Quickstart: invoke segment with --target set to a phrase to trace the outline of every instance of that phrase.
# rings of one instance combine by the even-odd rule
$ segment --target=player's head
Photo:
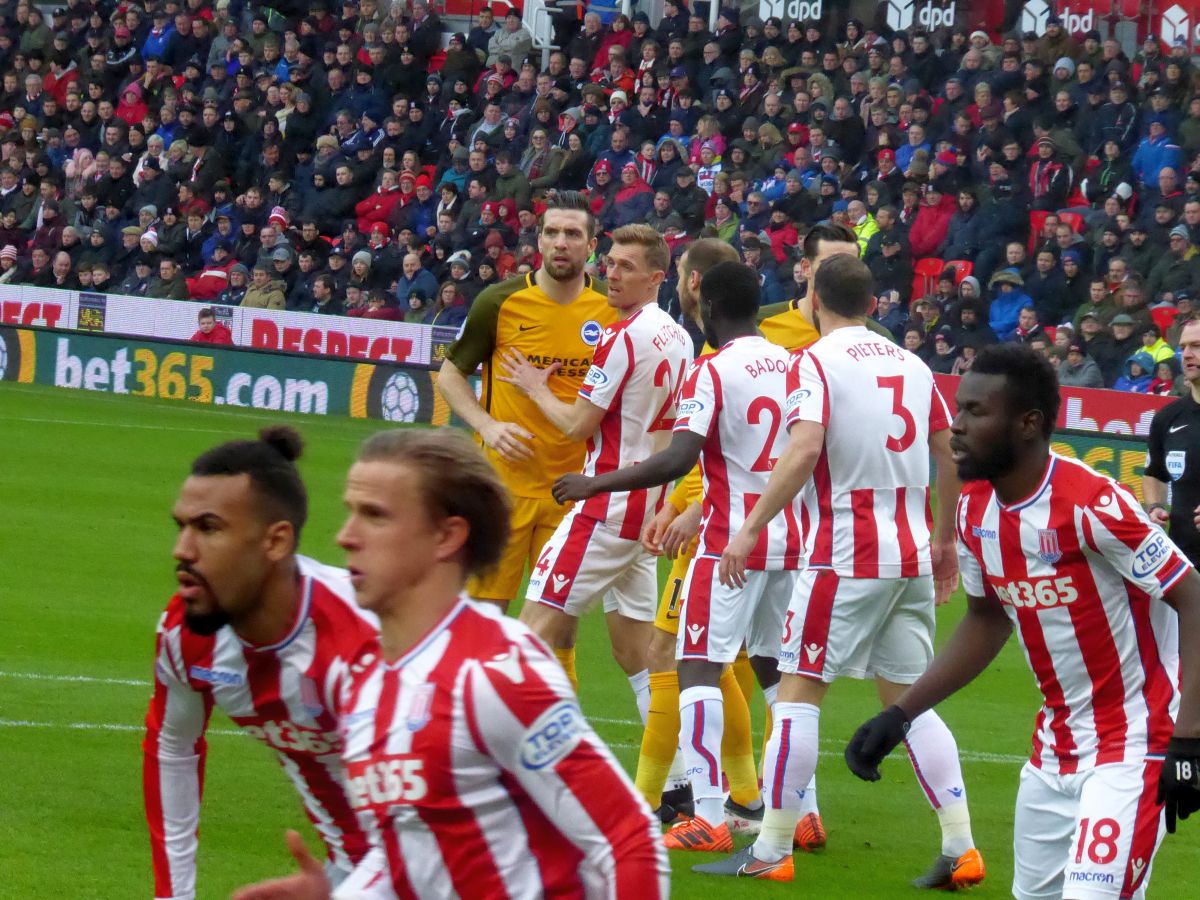
[[[717,238],[701,238],[692,243],[677,261],[678,282],[677,289],[682,313],[693,321],[700,325],[699,296],[701,279],[714,267],[720,263],[739,261],[737,251],[729,244]]]
[[[824,261],[836,255],[849,255],[858,256],[859,246],[854,232],[845,226],[833,224],[817,224],[809,231],[803,242],[802,270],[807,281],[811,285],[819,268]]]
[[[235,625],[258,609],[267,580],[278,567],[293,556],[307,515],[307,493],[295,464],[304,446],[300,435],[288,426],[279,425],[261,429],[258,440],[230,441],[206,452],[195,460],[172,511],[180,530],[173,552],[188,627],[198,634],[211,634],[226,624]]]
[[[759,280],[756,272],[749,266],[739,262],[721,262],[709,270],[701,280],[699,308],[704,335],[710,346],[719,347],[733,337],[754,329],[756,316],[761,301]]]
[[[657,298],[658,289],[665,277],[670,264],[670,251],[664,239],[652,226],[638,223],[620,227],[612,233],[612,245],[607,256],[608,304],[619,310],[633,309]]]
[[[815,306],[846,319],[852,319],[868,315],[874,307],[874,278],[868,267],[855,255],[837,254],[825,260],[817,270],[810,293]]]
[[[979,351],[969,371],[960,383],[956,396],[957,412],[953,422],[951,443],[959,476],[961,480],[996,480],[1023,464],[1042,466],[1050,437],[1057,421],[1060,399],[1056,372],[1044,354],[1016,342],[991,345]]]
[[[580,276],[588,259],[595,250],[597,225],[587,196],[577,191],[556,191],[550,199],[543,215],[539,239],[539,250],[542,256],[542,270],[556,281],[570,282]]]
[[[498,563],[510,533],[510,497],[483,454],[465,434],[453,428],[384,431],[365,440],[348,474],[345,499],[349,514],[336,539],[345,551],[359,605],[382,616],[403,609],[422,587],[442,587],[457,595],[468,575],[480,574]]]

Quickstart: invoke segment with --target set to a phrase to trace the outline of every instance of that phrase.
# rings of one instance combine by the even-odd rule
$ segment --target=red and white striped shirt
[[[719,351],[697,361],[688,374],[681,396],[675,430],[706,436],[700,458],[703,487],[703,512],[698,555],[719,557],[760,498],[774,465],[787,443],[781,401],[785,395],[790,353],[759,336],[745,336],[726,343]],[[802,559],[803,511],[798,497],[767,525],[745,565],[752,570],[798,569]]]
[[[1161,597],[1191,569],[1190,563],[1124,488],[1078,461],[1052,454],[1044,477],[1030,498],[1004,507],[987,481],[971,482],[964,487],[957,511],[960,568],[966,593],[999,602],[1012,621],[1044,698],[1033,736],[1032,765],[1051,773],[1068,774],[1110,762],[1133,761],[1165,751],[1178,701],[1178,618]]]
[[[931,574],[930,533],[933,523],[929,497],[929,436],[949,427],[950,414],[928,368],[919,358],[861,326],[839,328],[793,356],[787,379],[786,423],[789,429],[799,421],[816,422],[825,428],[824,444],[804,500],[813,516],[805,538],[811,568],[831,569],[843,577],[875,579],[916,577]]]
[[[195,895],[195,855],[206,750],[205,732],[214,704],[249,733],[272,748],[300,795],[308,815],[325,842],[330,862],[349,872],[368,852],[369,840],[343,790],[344,772],[335,710],[349,662],[378,641],[375,618],[359,610],[346,572],[297,556],[301,579],[298,587],[301,603],[295,624],[283,640],[268,647],[246,645],[228,625],[209,637],[196,635],[184,625],[184,602],[177,596],[171,600],[158,625],[154,692],[147,715],[143,773],[145,809],[150,831],[156,897],[189,900]]]
[[[693,350],[691,337],[666,313],[653,302],[627,318],[604,329],[579,396],[606,411],[597,431],[588,439],[584,473],[592,477],[639,463],[666,447],[674,422],[678,397]],[[579,513],[618,528],[620,536],[638,541],[643,527],[661,506],[665,488],[661,487],[599,494],[585,501]]]
[[[653,815],[613,756],[584,719],[562,669],[546,647],[525,626],[489,606],[464,599],[408,653],[391,665],[369,650],[352,665],[352,681],[344,693],[341,720],[351,803],[373,821],[375,847],[361,868],[384,873],[380,877],[397,896],[406,898],[577,897],[656,898],[668,895],[669,869]]]

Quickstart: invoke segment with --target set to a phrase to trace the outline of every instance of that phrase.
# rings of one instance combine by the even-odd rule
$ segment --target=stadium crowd
[[[73,0],[50,16],[24,1],[0,0],[0,282],[448,325],[460,325],[482,288],[538,266],[536,230],[543,198],[554,189],[586,189],[604,231],[648,221],[678,254],[698,236],[720,236],[759,272],[765,302],[791,301],[804,293],[798,241],[815,222],[830,221],[853,228],[881,293],[877,319],[939,372],[964,372],[979,347],[993,341],[1043,342],[1065,384],[1167,393],[1177,382],[1175,343],[1200,287],[1200,76],[1183,44],[1164,50],[1150,37],[1132,59],[1094,30],[1077,41],[1051,16],[1043,36],[1016,32],[996,42],[981,30],[896,31],[851,19],[835,36],[819,26],[721,9],[715,31],[682,0],[667,0],[663,19],[561,10],[547,69],[515,10],[482,8],[469,31],[450,34],[426,0],[255,3],[236,0],[120,3]],[[671,278],[660,301],[677,312]]]

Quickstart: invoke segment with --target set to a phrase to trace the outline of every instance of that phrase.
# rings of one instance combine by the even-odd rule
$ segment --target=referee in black
[[[1169,524],[1170,537],[1194,564],[1200,565],[1200,432],[1200,319],[1192,319],[1181,329],[1180,344],[1184,376],[1191,393],[1158,410],[1152,421],[1148,439],[1147,459],[1142,484],[1147,511],[1154,522],[1165,527]],[[1168,507],[1168,485],[1170,485],[1171,501]]]

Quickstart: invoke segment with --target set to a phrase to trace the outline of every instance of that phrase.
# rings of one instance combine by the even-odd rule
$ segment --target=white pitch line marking
[[[73,683],[87,683],[143,687],[149,687],[151,682],[147,680],[112,678],[76,675],[58,675],[0,671],[0,678],[6,678]],[[0,719],[0,727],[19,727],[122,731],[144,731],[144,726],[107,723],[61,723]],[[1002,764],[1018,764],[1026,762],[1029,757],[1007,754],[998,754],[986,752],[964,751],[960,749],[960,757],[963,761]],[[641,720],[593,716],[586,716],[590,722],[603,725],[642,726]],[[227,736],[244,734],[240,730],[220,729],[209,729],[208,734]],[[641,744],[617,742],[609,742],[610,747],[620,749],[639,749]],[[841,758],[844,754],[839,751],[820,751],[820,756]],[[836,738],[822,739],[821,744],[839,746],[843,743]]]

